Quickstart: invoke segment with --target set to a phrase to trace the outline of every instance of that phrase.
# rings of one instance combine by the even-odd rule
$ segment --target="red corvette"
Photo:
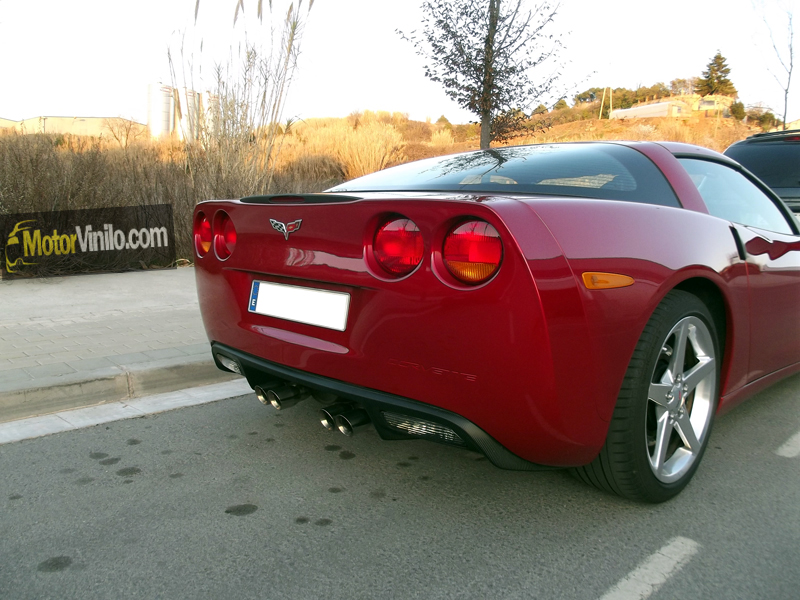
[[[321,424],[347,434],[370,421],[384,439],[425,439],[482,452],[498,467],[513,469],[571,467],[585,482],[632,499],[659,502],[678,494],[698,469],[715,416],[779,379],[800,371],[800,232],[787,207],[764,185],[736,163],[711,150],[677,143],[616,142],[563,144],[501,148],[410,163],[350,181],[321,194],[259,196],[198,204],[194,219],[197,286],[204,322],[218,367],[244,375],[262,402],[282,408],[310,395],[322,402]]]

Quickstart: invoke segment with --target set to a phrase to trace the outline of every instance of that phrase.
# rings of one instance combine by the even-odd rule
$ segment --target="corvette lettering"
[[[458,371],[434,367],[428,367],[412,362],[395,359],[388,359],[388,365],[401,368],[412,369],[421,373],[425,373],[440,376],[455,376],[469,382],[477,382],[477,376],[472,374],[463,373]]]
[[[286,240],[288,241],[289,234],[299,230],[302,222],[302,219],[287,223],[283,223],[274,219],[270,219],[270,223],[275,230],[283,234]]]

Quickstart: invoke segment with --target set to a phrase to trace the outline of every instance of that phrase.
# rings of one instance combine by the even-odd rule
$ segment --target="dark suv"
[[[796,213],[800,213],[800,130],[789,130],[755,135],[735,143],[725,150],[724,154],[740,163],[764,182]]]

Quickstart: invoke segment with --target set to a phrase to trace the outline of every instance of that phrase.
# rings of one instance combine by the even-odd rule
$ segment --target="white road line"
[[[777,455],[789,458],[797,457],[800,453],[800,431],[799,431],[779,448],[775,452]]]
[[[601,600],[644,600],[659,589],[670,577],[684,566],[692,556],[698,552],[701,545],[690,539],[682,537],[676,537],[642,563],[633,571],[620,581],[601,598]]]

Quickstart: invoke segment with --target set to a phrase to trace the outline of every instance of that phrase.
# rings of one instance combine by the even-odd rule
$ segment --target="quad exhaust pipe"
[[[369,424],[371,420],[367,412],[360,408],[355,408],[347,402],[337,402],[319,410],[320,423],[330,431],[338,431],[347,436],[352,436],[357,428]],[[277,381],[270,381],[254,386],[254,391],[259,401],[266,406],[273,406],[277,411],[293,406],[308,396],[308,391],[303,387]]]
[[[305,398],[304,390],[300,387],[287,384],[281,384],[277,382],[271,382],[268,384],[255,386],[254,391],[259,401],[266,406],[271,406],[278,410],[290,407],[296,404]]]
[[[362,409],[354,408],[350,405],[346,403],[337,403],[320,410],[319,414],[321,425],[330,431],[338,431],[347,436],[352,436],[357,428],[370,423],[370,419],[368,413]]]
[[[268,383],[270,384],[258,385],[254,386],[254,391],[258,400],[267,407],[271,405],[267,395],[267,390],[271,388],[276,383]]]
[[[353,435],[356,428],[369,424],[370,420],[368,413],[362,409],[353,409],[335,416],[335,425],[339,432],[349,437]]]
[[[319,413],[320,422],[326,430],[333,431],[337,430],[336,417],[339,415],[352,410],[352,406],[345,403],[335,403],[320,410]]]

